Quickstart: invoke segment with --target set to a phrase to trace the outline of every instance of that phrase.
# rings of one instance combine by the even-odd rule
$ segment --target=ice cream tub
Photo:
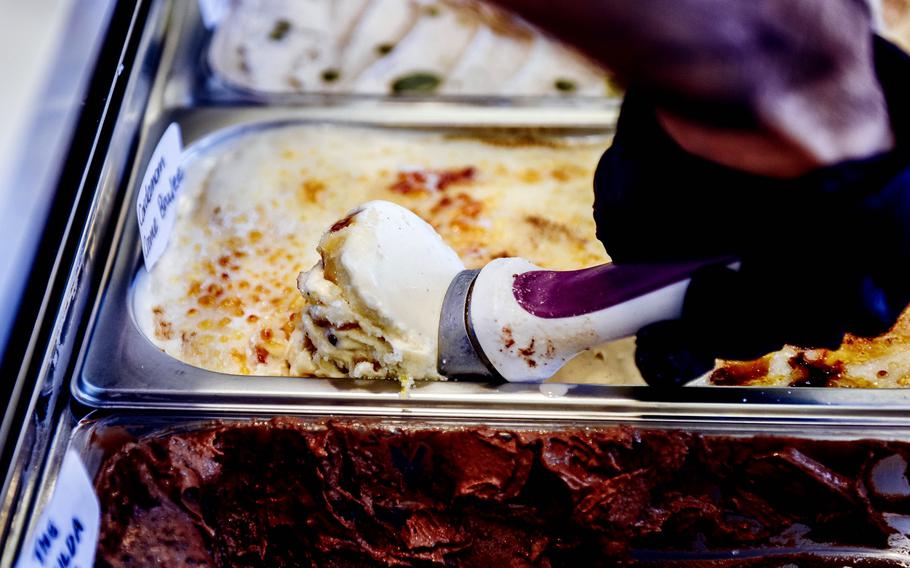
[[[596,237],[590,213],[592,170],[609,141],[610,127],[594,123],[585,128],[485,127],[471,124],[395,126],[394,114],[382,125],[316,119],[307,111],[214,109],[173,114],[188,146],[183,167],[186,175],[171,243],[150,275],[143,270],[135,217],[135,182],[123,205],[114,255],[91,324],[89,340],[72,385],[78,400],[97,406],[233,407],[237,405],[352,404],[365,400],[416,405],[432,400],[456,406],[490,404],[513,410],[526,404],[597,411],[603,404],[645,409],[659,403],[669,412],[687,412],[688,404],[721,403],[749,414],[816,406],[819,412],[888,412],[907,407],[906,391],[769,388],[699,388],[665,392],[645,388],[633,364],[631,339],[594,349],[571,361],[556,378],[557,386],[419,382],[404,393],[397,382],[358,380],[352,368],[316,369],[307,358],[307,339],[297,318],[302,298],[296,287],[298,274],[320,261],[315,248],[320,236],[352,207],[376,198],[403,204],[428,220],[468,266],[478,267],[499,256],[521,256],[553,269],[579,268],[609,261]],[[147,159],[138,165],[133,179],[140,179]]]
[[[299,2],[246,0],[232,3],[219,20],[206,32],[192,5],[183,9],[186,33],[197,35],[198,55],[205,73],[202,83],[205,94],[216,100],[238,100],[271,104],[278,103],[340,102],[347,103],[438,101],[447,104],[479,106],[497,105],[544,106],[566,109],[596,107],[616,98],[621,91],[608,74],[579,54],[518,19],[481,2],[470,0],[442,0],[431,2],[408,0],[359,0]]]
[[[89,417],[77,425],[67,446],[80,455],[94,481],[101,505],[101,536],[96,565],[128,566],[150,553],[200,565],[230,565],[255,556],[264,565],[275,565],[286,556],[345,565],[427,564],[488,565],[491,559],[567,566],[582,558],[600,558],[607,565],[694,565],[907,566],[910,541],[906,503],[910,493],[906,478],[910,449],[904,424],[885,427],[801,423],[797,420],[746,426],[717,418],[679,422],[645,419],[580,420],[470,418],[421,420],[362,416],[186,416],[121,414]]]

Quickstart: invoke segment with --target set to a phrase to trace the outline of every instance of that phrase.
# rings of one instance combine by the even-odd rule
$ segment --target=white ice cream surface
[[[264,93],[308,93],[339,92],[372,95],[432,94],[494,96],[598,96],[615,95],[604,71],[589,64],[581,55],[561,47],[558,43],[512,15],[476,0],[234,0],[228,13],[215,30],[208,54],[209,63],[217,75],[231,85]]]
[[[168,248],[147,279],[136,283],[134,310],[140,329],[160,350],[188,364],[225,374],[271,376],[345,376],[329,361],[313,362],[300,317],[305,300],[297,288],[298,275],[321,260],[317,248],[326,229],[352,209],[376,199],[397,203],[429,223],[468,268],[480,268],[495,258],[520,256],[549,269],[566,270],[599,264],[610,260],[596,238],[591,209],[590,181],[599,158],[610,139],[606,136],[560,138],[519,132],[515,134],[479,133],[475,135],[314,124],[259,128],[225,138],[189,161]],[[570,361],[555,380],[574,382],[642,383],[632,359],[631,342],[599,347]],[[342,339],[375,343],[380,336],[346,330]],[[324,301],[325,310],[345,309],[345,305]],[[414,255],[410,244],[402,250]]]

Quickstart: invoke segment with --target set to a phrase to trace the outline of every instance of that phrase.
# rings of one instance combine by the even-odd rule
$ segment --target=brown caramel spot
[[[390,191],[406,195],[418,193],[429,193],[437,191],[443,191],[453,185],[472,182],[476,176],[476,168],[469,166],[461,169],[440,170],[436,171],[430,170],[398,171],[395,181],[389,187]]]
[[[507,350],[515,345],[515,341],[513,337],[513,333],[510,327],[507,326],[502,328],[503,344]]]
[[[449,196],[442,196],[439,200],[431,209],[431,214],[438,214],[443,210],[449,207],[453,204],[453,199]]]
[[[458,170],[446,170],[439,173],[438,190],[444,190],[451,185],[470,182],[474,180],[476,176],[476,169],[473,167],[468,167]]]
[[[163,340],[168,340],[172,339],[173,335],[173,328],[171,323],[156,316],[155,321],[155,334],[156,338]]]
[[[256,358],[259,363],[263,364],[267,363],[269,353],[264,347],[260,346],[255,347]]]
[[[233,360],[240,365],[245,365],[246,361],[246,357],[237,349],[232,349],[230,354]]]
[[[713,371],[710,377],[710,382],[717,385],[726,386],[745,386],[763,378],[767,375],[769,368],[770,360],[767,356],[758,360],[746,362],[726,363],[724,366]]]
[[[547,344],[546,350],[544,355],[549,359],[555,358],[556,351],[554,343],[548,339]]]
[[[531,342],[524,348],[520,348],[518,351],[521,356],[526,358],[534,355],[536,351],[535,346],[536,340],[532,338]]]
[[[830,364],[823,360],[811,360],[807,358],[805,353],[800,353],[790,358],[788,362],[797,378],[791,381],[791,386],[798,387],[827,387],[835,385],[837,380],[841,378],[845,370],[843,362],[839,361]]]
[[[306,203],[316,203],[321,193],[326,189],[326,185],[323,181],[316,179],[307,179],[301,184],[300,193],[302,200]]]
[[[294,326],[293,317],[286,322],[282,325],[281,329],[286,339],[290,339],[291,334],[294,330]]]
[[[527,347],[525,347],[518,350],[519,355],[524,359],[526,363],[529,367],[533,368],[537,366],[537,361],[532,357],[536,354],[536,349],[535,345],[536,341],[533,337]]]
[[[233,296],[223,300],[219,303],[219,307],[227,311],[237,317],[241,317],[244,315],[243,302],[239,297]]]
[[[531,168],[524,170],[520,176],[522,181],[529,184],[532,184],[540,182],[542,176],[538,170]]]
[[[357,213],[355,212],[341,219],[332,225],[329,231],[332,233],[337,232],[351,225]]]
[[[475,199],[464,193],[460,193],[456,196],[459,202],[459,212],[465,216],[474,219],[483,211],[483,203]]]
[[[567,182],[574,178],[586,176],[588,171],[576,165],[566,164],[556,168],[551,171],[551,176],[558,181],[563,182]]]
[[[568,226],[562,223],[557,222],[535,215],[529,215],[525,217],[525,221],[530,224],[536,234],[547,240],[553,240],[564,239],[581,245],[586,244],[587,239],[579,235]]]

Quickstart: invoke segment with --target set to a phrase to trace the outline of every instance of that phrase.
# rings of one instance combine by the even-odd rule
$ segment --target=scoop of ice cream
[[[372,201],[354,210],[331,227],[321,238],[318,248],[322,261],[298,276],[298,287],[306,300],[301,315],[305,347],[321,375],[363,378],[424,379],[437,380],[442,378],[437,371],[438,326],[443,299],[450,283],[464,267],[456,253],[448,246],[429,224],[407,209],[389,202]]]

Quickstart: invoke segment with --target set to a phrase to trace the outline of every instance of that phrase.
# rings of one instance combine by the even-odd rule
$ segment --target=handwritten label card
[[[137,196],[137,214],[146,269],[150,271],[166,248],[176,216],[176,202],[184,175],[181,165],[182,151],[182,140],[178,124],[171,124],[164,133],[151,157]]]
[[[34,532],[25,542],[15,568],[91,568],[94,564],[100,521],[100,507],[90,478],[76,452],[69,451],[63,461],[53,496],[34,528]]]

